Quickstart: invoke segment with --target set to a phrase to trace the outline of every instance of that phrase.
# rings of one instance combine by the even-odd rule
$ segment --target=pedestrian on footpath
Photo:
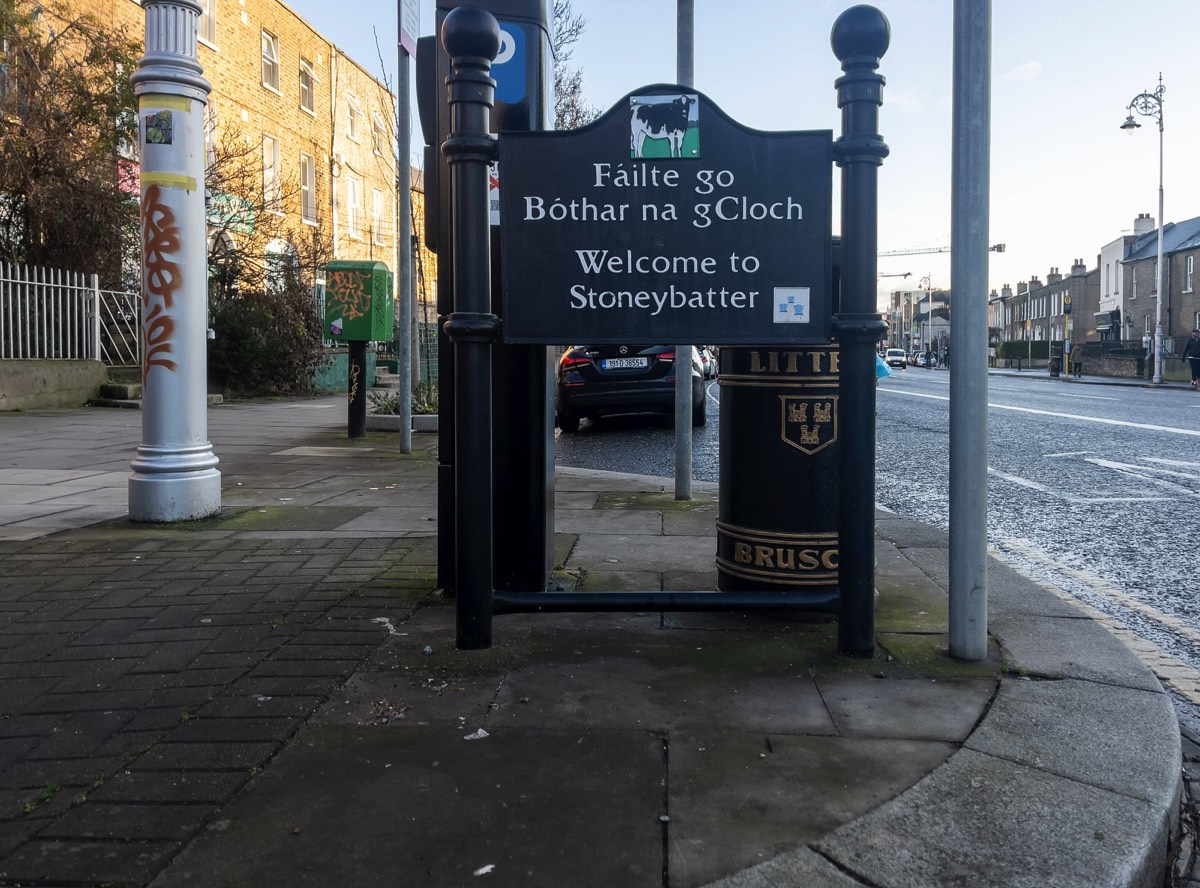
[[[1191,376],[1191,387],[1196,389],[1200,380],[1200,328],[1194,329],[1190,337],[1185,343],[1181,358],[1190,364]]]
[[[1083,347],[1082,343],[1076,343],[1071,347],[1070,359],[1072,375],[1077,378],[1082,378],[1083,358]]]

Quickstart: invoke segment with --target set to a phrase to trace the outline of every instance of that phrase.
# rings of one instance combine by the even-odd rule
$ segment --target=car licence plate
[[[619,369],[631,369],[644,368],[648,366],[648,358],[644,356],[637,357],[611,358],[602,360],[602,369],[606,370]]]

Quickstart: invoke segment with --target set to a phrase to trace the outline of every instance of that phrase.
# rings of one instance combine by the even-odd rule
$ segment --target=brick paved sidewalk
[[[279,436],[307,435],[299,441],[228,441],[219,452],[226,490],[224,513],[215,519],[168,527],[138,526],[121,519],[26,542],[0,542],[0,857],[2,884],[145,885],[247,781],[251,780],[376,647],[429,596],[434,583],[434,532],[397,534],[388,528],[388,508],[433,510],[432,436],[418,436],[418,452],[403,457],[381,436],[355,445],[336,432],[305,429],[303,422]],[[221,416],[236,427],[236,409]]]

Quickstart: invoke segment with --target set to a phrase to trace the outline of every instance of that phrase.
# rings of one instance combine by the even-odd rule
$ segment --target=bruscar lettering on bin
[[[145,285],[142,296],[142,320],[146,351],[143,369],[143,385],[151,366],[159,366],[173,372],[177,366],[170,356],[173,352],[175,321],[169,312],[174,306],[174,295],[184,282],[181,265],[171,259],[180,250],[180,232],[173,210],[162,200],[162,188],[158,185],[151,185],[145,190],[141,207],[145,269]]]

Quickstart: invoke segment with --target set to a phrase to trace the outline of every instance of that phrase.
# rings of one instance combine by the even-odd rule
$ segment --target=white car
[[[903,349],[897,348],[890,348],[886,350],[884,358],[889,367],[899,367],[906,370],[908,364],[908,359]]]

